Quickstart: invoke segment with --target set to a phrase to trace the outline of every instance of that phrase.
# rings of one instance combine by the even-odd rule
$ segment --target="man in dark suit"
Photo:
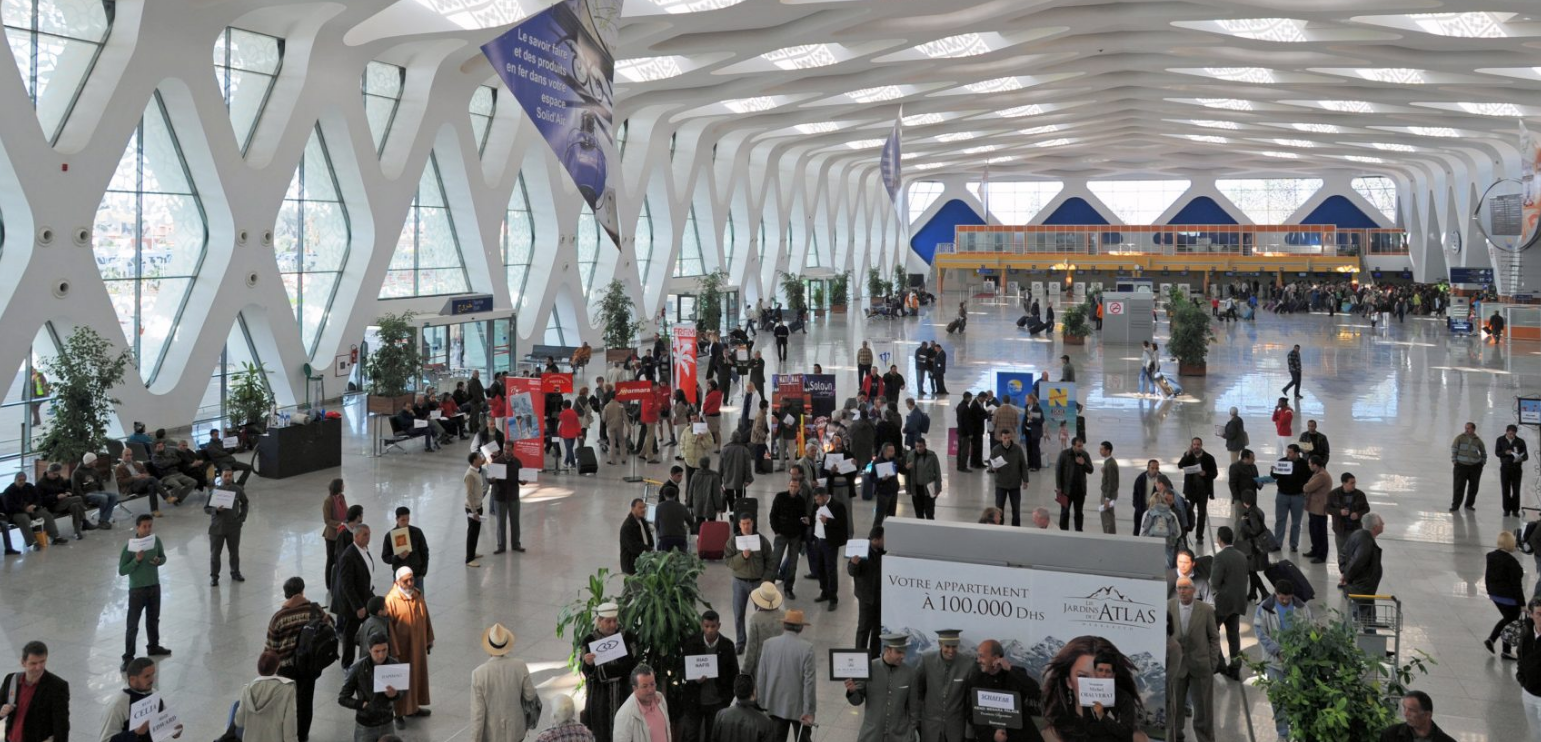
[[[1407,693],[1401,700],[1401,712],[1404,722],[1389,727],[1380,735],[1381,742],[1456,742],[1453,738],[1438,727],[1432,720],[1433,706],[1432,698],[1426,692],[1414,690]]]
[[[1220,549],[1214,556],[1210,582],[1218,624],[1225,628],[1229,650],[1230,662],[1224,673],[1239,681],[1242,662],[1240,647],[1240,614],[1246,610],[1249,585],[1248,558],[1233,547],[1234,535],[1230,526],[1222,526],[1216,530],[1215,540]]]
[[[734,641],[724,640],[720,633],[721,623],[719,614],[708,609],[701,617],[702,632],[692,636],[684,642],[682,650],[684,656],[716,655],[716,676],[686,682],[681,690],[683,742],[708,742],[721,738],[715,733],[714,723],[719,712],[729,707],[734,697],[734,687],[739,669]]]
[[[403,505],[395,509],[396,529],[407,528],[409,541],[408,549],[398,554],[388,531],[387,537],[382,539],[383,545],[381,556],[383,563],[388,566],[393,575],[398,568],[405,566],[412,569],[416,590],[424,592],[423,584],[428,572],[430,554],[425,535],[420,528],[410,524],[411,510]]]
[[[1174,670],[1173,697],[1180,699],[1191,697],[1193,712],[1193,726],[1198,742],[1214,742],[1214,688],[1213,675],[1221,658],[1214,608],[1196,598],[1196,591],[1192,580],[1182,576],[1177,583],[1177,596],[1168,602],[1169,618],[1182,652],[1182,663]]]
[[[644,553],[655,549],[655,539],[651,526],[646,520],[646,502],[639,498],[632,501],[629,513],[620,530],[620,548],[621,568],[624,574],[636,574],[636,560]]]
[[[338,574],[334,582],[331,610],[337,617],[337,632],[342,638],[341,661],[344,668],[351,666],[354,660],[355,636],[366,615],[366,604],[373,595],[373,577],[377,562],[369,551],[371,533],[368,525],[360,524],[353,528],[353,544],[339,556]]]
[[[48,649],[42,641],[30,641],[24,645],[21,658],[22,672],[7,675],[0,687],[0,716],[5,722],[4,740],[18,740],[22,742],[66,742],[70,730],[69,707],[69,683],[46,671]]]
[[[845,507],[831,497],[827,489],[820,487],[815,490],[814,498],[815,508],[813,538],[809,550],[810,566],[820,585],[820,593],[815,602],[827,602],[827,610],[836,610],[838,602],[838,567],[841,562],[838,554],[849,538],[848,514]]]

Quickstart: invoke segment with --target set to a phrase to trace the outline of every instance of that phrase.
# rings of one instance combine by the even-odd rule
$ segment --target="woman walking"
[[[1515,535],[1509,531],[1500,531],[1497,538],[1497,548],[1488,554],[1485,582],[1489,597],[1501,614],[1501,618],[1494,626],[1484,644],[1491,654],[1494,650],[1494,642],[1499,640],[1505,627],[1520,617],[1525,601],[1522,584],[1523,568],[1513,554],[1516,547]],[[1507,659],[1517,659],[1509,642],[1505,640],[1502,644],[1502,658]]]

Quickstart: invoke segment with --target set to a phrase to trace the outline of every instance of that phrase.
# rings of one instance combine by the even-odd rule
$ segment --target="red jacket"
[[[566,408],[561,411],[558,416],[558,437],[565,439],[575,439],[581,434],[581,426],[578,414],[576,410],[571,408]]]
[[[496,418],[504,418],[508,416],[508,406],[506,396],[491,396],[488,401],[490,416]]]
[[[718,415],[721,413],[722,399],[722,394],[720,390],[714,390],[707,393],[702,404],[702,414],[706,416]]]
[[[1287,408],[1279,408],[1274,411],[1272,418],[1276,426],[1277,435],[1287,437],[1293,435],[1292,431],[1293,411]]]

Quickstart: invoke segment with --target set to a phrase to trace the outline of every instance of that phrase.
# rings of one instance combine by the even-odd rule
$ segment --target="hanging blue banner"
[[[891,132],[882,150],[881,156],[880,171],[883,183],[894,204],[898,207],[900,194],[901,178],[901,159],[902,115],[896,118]]]
[[[609,160],[614,158],[613,95],[614,57],[610,47],[614,25],[619,19],[620,0],[566,0],[532,16],[482,47],[484,55],[553,150],[593,211],[596,220],[619,248],[616,190],[610,181]]]

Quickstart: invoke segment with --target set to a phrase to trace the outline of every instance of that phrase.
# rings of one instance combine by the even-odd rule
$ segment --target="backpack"
[[[921,434],[925,434],[929,433],[930,427],[930,417],[927,413],[921,412],[918,428]]]
[[[1175,514],[1169,512],[1163,515],[1157,513],[1156,517],[1150,518],[1148,523],[1142,532],[1145,536],[1162,538],[1168,548],[1172,547],[1181,535],[1180,530],[1177,526]]]
[[[302,628],[296,645],[295,656],[295,667],[298,672],[309,677],[319,677],[324,670],[339,660],[338,636],[333,624],[326,620],[326,615],[316,604],[311,603],[311,619]]]

